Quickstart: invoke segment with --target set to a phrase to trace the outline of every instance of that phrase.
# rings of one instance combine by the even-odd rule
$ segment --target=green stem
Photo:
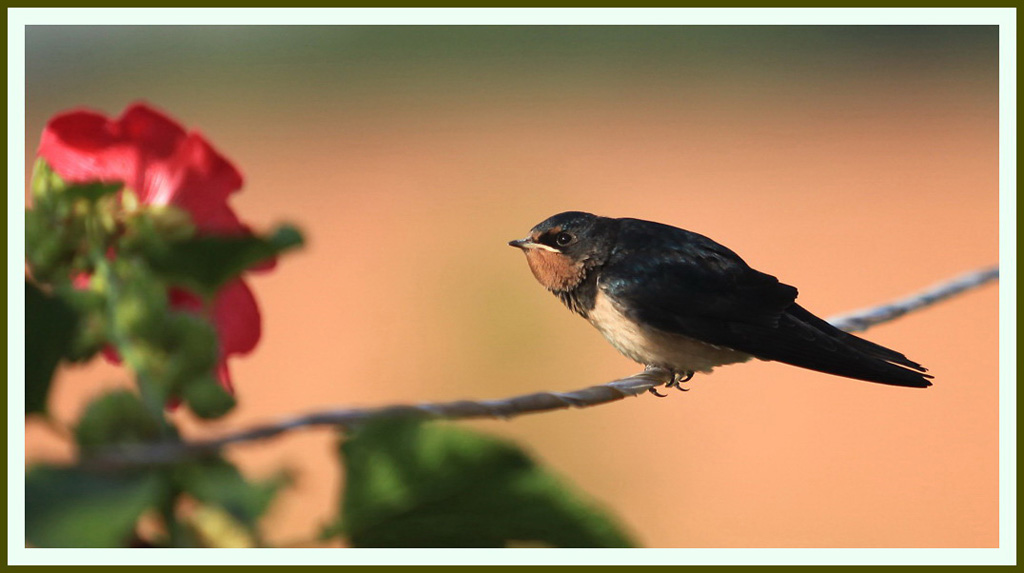
[[[166,403],[166,398],[159,390],[156,383],[150,378],[141,359],[133,349],[127,337],[117,326],[115,321],[111,320],[110,335],[111,341],[118,352],[125,365],[134,372],[142,401],[150,415],[154,420],[158,421],[161,429],[161,437],[170,438],[175,437],[163,416]],[[109,317],[114,317],[114,307],[120,295],[120,283],[110,263],[103,254],[93,251],[92,258],[96,271],[106,284],[106,311]]]

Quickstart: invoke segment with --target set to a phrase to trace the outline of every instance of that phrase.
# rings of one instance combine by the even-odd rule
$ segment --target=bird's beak
[[[536,242],[529,237],[521,239],[514,240],[507,243],[511,246],[519,248],[524,251],[528,251],[532,249],[540,249],[556,253],[560,253],[559,250],[545,244]]]

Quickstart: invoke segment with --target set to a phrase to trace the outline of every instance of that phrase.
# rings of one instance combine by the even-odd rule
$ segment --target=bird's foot
[[[656,387],[652,387],[648,389],[649,392],[654,395],[661,398],[667,397],[667,394],[663,394],[657,391]]]
[[[665,388],[675,388],[681,391],[689,391],[680,385],[692,379],[694,375],[694,371],[683,371],[681,372],[672,372],[672,380],[665,384]],[[658,397],[666,397],[668,394],[663,394],[657,391],[656,387],[652,387],[647,390]],[[648,365],[644,370],[650,370],[657,367]]]
[[[675,388],[681,391],[688,391],[688,388],[682,387],[682,384],[692,379],[694,375],[694,371],[684,371],[680,372],[673,372],[673,379],[665,385],[669,388]]]
[[[652,394],[662,398],[667,396],[667,394],[663,394],[657,391],[656,387],[652,387],[647,390]],[[655,370],[656,369],[660,369],[661,367],[653,365],[647,364],[649,365],[645,365],[645,371]]]

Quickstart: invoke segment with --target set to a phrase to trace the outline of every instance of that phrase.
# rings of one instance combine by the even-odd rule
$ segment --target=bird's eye
[[[555,237],[555,241],[558,246],[566,246],[570,244],[574,240],[574,236],[570,233],[566,232],[561,232]]]

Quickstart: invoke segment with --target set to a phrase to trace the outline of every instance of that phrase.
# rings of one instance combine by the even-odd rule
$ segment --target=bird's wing
[[[710,240],[695,234],[690,240],[677,242],[670,246],[662,244],[654,248],[633,250],[612,258],[602,271],[598,286],[613,300],[618,301],[633,320],[660,329],[743,351],[730,326],[743,324],[772,328],[776,328],[786,309],[794,304],[798,289],[780,282],[773,276],[754,270],[735,254]]]
[[[679,334],[715,345],[741,351],[762,359],[773,360],[833,374],[889,384],[921,387],[930,385],[922,367],[899,353],[841,331],[796,304],[797,289],[780,282],[774,277],[751,268],[735,253],[703,236],[686,232],[685,239],[652,247],[620,252],[603,269],[598,285],[632,320],[671,333]]]

